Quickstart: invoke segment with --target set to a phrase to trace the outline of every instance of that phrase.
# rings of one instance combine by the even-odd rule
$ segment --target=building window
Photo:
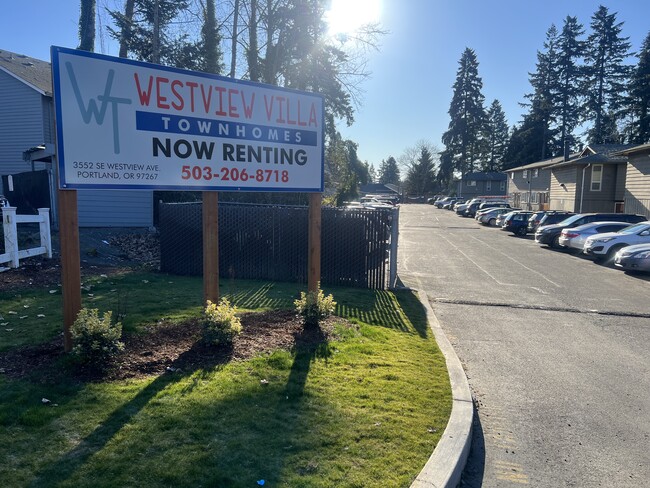
[[[532,195],[532,203],[537,204],[539,204],[540,203],[539,194],[538,192],[533,192]]]
[[[506,189],[506,183],[505,181],[501,181],[500,184],[500,192],[504,193]]]
[[[513,172],[510,173],[510,178],[513,179],[514,179],[514,177],[515,173]]]
[[[467,186],[470,187],[472,186],[476,186],[476,180],[467,180]]]
[[[533,178],[537,178],[539,175],[539,169],[534,169],[532,172],[532,176]]]
[[[591,191],[601,191],[602,187],[602,180],[603,164],[597,164],[592,166],[591,185]]]
[[[523,170],[523,177],[524,179],[528,178],[528,170]]]
[[[491,181],[487,180],[489,181],[486,181],[486,188],[485,186],[486,191],[491,191]]]

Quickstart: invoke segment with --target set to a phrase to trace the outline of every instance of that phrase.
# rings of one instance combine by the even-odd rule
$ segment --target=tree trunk
[[[250,80],[255,82],[259,81],[258,43],[257,32],[258,23],[257,18],[257,0],[251,0],[250,7],[249,39],[249,46],[247,55],[248,59],[249,76]]]
[[[126,21],[125,26],[121,34],[120,40],[119,57],[122,58],[126,58],[128,55],[128,41],[131,36],[131,24],[133,20],[134,10],[134,0],[126,0],[125,5],[125,12],[124,16]]]
[[[95,22],[96,0],[81,0],[80,16],[79,21],[79,35],[80,43],[78,49],[92,52],[94,51],[95,35]]]
[[[231,60],[230,77],[233,78],[235,77],[236,67],[237,52],[238,30],[238,22],[239,12],[240,0],[235,0],[234,9],[232,37]]]

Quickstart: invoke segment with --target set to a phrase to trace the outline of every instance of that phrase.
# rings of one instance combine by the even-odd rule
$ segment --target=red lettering
[[[167,98],[161,95],[161,84],[169,83],[169,79],[161,77],[156,77],[156,84],[157,94],[156,92],[157,100],[157,107],[163,109],[169,109],[170,105],[166,103]]]
[[[239,118],[240,116],[237,110],[237,108],[235,104],[233,104],[233,96],[239,93],[239,90],[233,89],[229,89],[228,92],[228,100],[229,116],[233,118]]]
[[[176,87],[183,87],[183,83],[179,80],[174,80],[171,84],[171,88],[172,92],[175,96],[179,103],[172,102],[172,107],[177,110],[182,110],[184,107],[184,101],[181,94],[177,91]]]
[[[271,96],[270,102],[269,100],[268,100],[266,95],[264,95],[264,99],[267,117],[267,120],[270,122],[272,114],[272,109],[274,101],[274,96]]]
[[[206,99],[205,87],[202,83],[200,86],[201,90],[201,94],[205,111],[207,115],[209,112],[212,94],[212,88],[210,85],[208,88],[207,98]]]
[[[194,89],[199,85],[195,82],[191,82],[187,81],[185,85],[189,87],[190,87],[190,108],[193,113],[195,110],[194,93]]]
[[[255,92],[253,92],[251,97],[250,98],[250,102],[247,106],[245,96],[243,90],[241,93],[242,103],[244,110],[245,117],[248,119],[252,118],[252,114],[254,105],[255,96]]]
[[[227,114],[223,109],[223,94],[226,90],[226,88],[222,87],[218,87],[214,86],[215,90],[219,93],[219,105],[218,110],[215,112],[217,116],[218,115],[222,116],[226,116]]]
[[[283,109],[282,104],[286,98],[284,97],[278,96],[277,99],[278,102],[279,112],[276,122],[281,123],[285,123],[286,121],[283,117]]]
[[[297,101],[298,107],[298,125],[301,126],[305,127],[307,124],[306,122],[302,121],[300,116],[301,114],[301,109],[300,100]]]
[[[134,73],[134,77],[139,98],[140,104],[145,106],[149,106],[150,102],[151,93],[153,84],[153,79],[150,75],[149,80],[148,87],[147,91],[143,91],[141,87],[139,78],[138,73]]]
[[[289,118],[290,116],[290,99],[287,98],[286,104],[287,106],[287,124],[292,125],[296,125],[296,121]]]
[[[310,127],[313,124],[314,127],[318,127],[318,122],[316,116],[316,108],[314,103],[312,103],[310,112],[309,123]]]

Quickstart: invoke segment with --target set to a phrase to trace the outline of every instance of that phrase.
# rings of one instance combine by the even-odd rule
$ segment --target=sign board
[[[53,46],[51,50],[61,189],[126,189],[313,192],[323,192],[323,127],[324,121],[323,98],[319,95],[260,84]]]

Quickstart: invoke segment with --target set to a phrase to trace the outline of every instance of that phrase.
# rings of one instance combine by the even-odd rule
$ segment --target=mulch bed
[[[24,347],[0,353],[0,372],[8,377],[16,379],[31,377],[42,383],[57,382],[63,375],[81,381],[96,381],[117,380],[193,371],[202,368],[209,368],[235,360],[246,360],[260,354],[279,349],[290,350],[296,348],[313,348],[335,339],[334,324],[344,322],[339,317],[332,317],[321,322],[320,328],[306,328],[293,310],[282,310],[257,313],[241,314],[242,333],[235,338],[231,349],[204,344],[200,339],[201,333],[200,325],[196,319],[178,323],[162,323],[148,328],[144,333],[127,335],[123,339],[125,349],[106,370],[100,371],[61,360],[64,356],[62,337],[41,345]]]

